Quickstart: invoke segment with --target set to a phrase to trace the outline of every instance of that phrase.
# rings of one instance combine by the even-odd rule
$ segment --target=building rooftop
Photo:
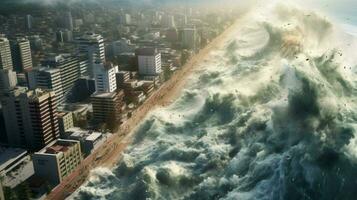
[[[93,133],[89,135],[86,139],[86,140],[91,141],[95,141],[102,136],[102,133],[97,132],[93,132]]]
[[[89,41],[93,41],[95,42],[101,39],[103,39],[103,37],[99,34],[97,34],[92,32],[88,32],[86,33],[80,37],[77,37],[76,39],[77,41],[84,40]]]
[[[58,140],[53,142],[43,149],[38,152],[37,154],[57,154],[59,153],[68,151],[71,147],[78,143],[79,142],[72,140],[68,140],[60,139]]]
[[[84,139],[88,141],[95,141],[102,137],[103,134],[99,132],[95,132],[88,130],[84,130],[80,128],[76,127],[74,127],[67,130],[67,133],[73,133],[70,136],[70,138],[80,139]]]
[[[73,114],[70,112],[58,112],[57,115],[58,118],[62,118],[67,115],[69,114]]]
[[[95,98],[111,98],[115,97],[116,93],[117,92],[113,92],[109,93],[95,93],[90,97]]]
[[[23,157],[27,155],[27,151],[23,149],[17,148],[8,148],[0,147],[0,171],[2,171],[8,167],[10,165],[21,157]]]
[[[158,51],[156,48],[141,48],[139,49],[138,49],[135,51],[136,55],[143,56],[154,56],[160,53]]]
[[[56,68],[52,68],[43,66],[35,69],[33,70],[35,70],[43,72],[47,72],[51,73],[60,72],[60,69]]]

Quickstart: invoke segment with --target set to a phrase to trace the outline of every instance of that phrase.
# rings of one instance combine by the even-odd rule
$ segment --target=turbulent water
[[[277,4],[268,8],[256,10],[246,17],[224,47],[213,52],[210,59],[203,63],[200,71],[194,74],[181,97],[170,106],[153,112],[139,128],[135,142],[126,152],[118,167],[112,170],[102,168],[94,170],[89,181],[78,190],[72,199],[183,199],[187,200],[212,199],[287,199],[291,200],[310,199],[357,199],[357,153],[356,126],[357,114],[355,73],[356,69],[357,47],[353,36],[343,33],[340,28],[318,14],[283,4]]]

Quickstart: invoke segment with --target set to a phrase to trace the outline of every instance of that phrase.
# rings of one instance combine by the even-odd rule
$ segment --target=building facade
[[[15,71],[20,73],[29,71],[32,69],[33,65],[31,51],[30,43],[28,39],[26,38],[18,38],[15,40],[11,41],[11,49],[13,64]]]
[[[64,135],[67,130],[74,127],[73,115],[72,112],[59,112],[58,114],[58,118],[60,134],[63,135]]]
[[[124,94],[121,90],[119,93],[115,92],[109,93],[96,93],[91,96],[91,101],[93,108],[93,120],[99,123],[103,123],[111,121],[117,122],[121,120],[122,111],[124,106],[125,106],[123,98],[124,98]]]
[[[35,171],[35,175],[48,180],[51,185],[55,186],[62,182],[63,179],[73,172],[76,168],[81,163],[82,159],[82,154],[80,145],[80,141],[70,140],[65,140],[61,139],[53,142],[47,147],[34,154],[32,157]]]
[[[104,64],[99,60],[100,61],[95,63],[93,68],[94,72],[94,76],[96,83],[96,92],[101,93],[112,92],[116,91],[117,87],[116,78],[116,74],[118,71],[118,66],[111,64],[113,63],[108,63],[108,62]]]
[[[193,50],[197,49],[196,48],[197,38],[197,32],[195,28],[184,28],[181,33],[182,41],[182,47],[186,49]]]
[[[61,73],[60,69],[43,67],[43,68],[31,70],[28,74],[28,84],[30,89],[34,89],[39,88],[54,90],[57,100],[58,103],[63,103],[64,99],[63,92],[61,77]]]
[[[59,132],[57,116],[57,102],[54,92],[40,89],[32,90],[28,90],[22,87],[16,89],[2,98],[3,114],[5,123],[6,124],[7,140],[8,144],[13,147],[20,147],[32,150],[38,150],[51,143],[59,137]]]
[[[2,35],[0,35],[0,69],[8,70],[12,70],[13,68],[13,66],[11,52],[9,40]]]
[[[0,68],[0,96],[1,96],[7,92],[15,88],[17,84],[17,77],[16,72],[14,72],[11,70],[1,70]]]
[[[160,74],[161,72],[161,54],[157,49],[153,48],[141,48],[143,49],[138,49],[136,50],[136,54],[138,61],[139,75],[144,76],[156,76]]]
[[[103,37],[101,35],[93,33],[87,33],[80,37],[76,38],[75,41],[77,44],[79,53],[86,56],[91,64],[98,60],[98,59],[105,63],[105,46]],[[89,74],[93,76],[92,72],[93,72],[91,68],[90,67]]]
[[[69,54],[60,54],[58,55],[54,55],[49,57],[44,61],[42,63],[43,66],[48,66],[52,68],[56,68],[60,70],[63,95],[64,100],[66,100],[68,96],[72,95],[70,94],[76,82],[81,76],[81,67],[80,63],[79,58],[76,57]]]

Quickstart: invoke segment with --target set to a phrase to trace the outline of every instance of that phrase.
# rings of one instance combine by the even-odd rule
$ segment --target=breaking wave
[[[214,52],[211,61],[204,63],[205,67],[195,74],[180,98],[169,107],[154,111],[140,127],[135,142],[126,152],[122,161],[111,171],[95,170],[88,183],[81,187],[72,198],[77,199],[215,199],[290,199],[354,199],[357,195],[357,150],[356,127],[357,113],[355,76],[356,64],[355,56],[356,43],[353,37],[340,31],[337,26],[315,13],[283,4],[278,4],[269,9],[255,11],[246,19],[228,42],[225,47]]]

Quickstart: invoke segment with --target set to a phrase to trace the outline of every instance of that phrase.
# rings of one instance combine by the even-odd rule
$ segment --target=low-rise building
[[[2,178],[2,185],[10,188],[14,188],[30,177],[34,174],[34,170],[32,162],[29,155],[26,150],[18,148],[8,148],[0,147],[0,175]]]
[[[80,142],[75,140],[66,140],[60,139],[55,141],[40,151],[36,153],[32,156],[35,171],[35,175],[39,177],[44,178],[49,181],[52,186],[55,186],[62,182],[65,177],[72,173],[81,162],[82,160],[82,154],[80,144]]]
[[[84,155],[86,156],[90,155],[90,154],[104,143],[112,134],[108,133],[102,134],[104,133],[89,131],[91,130],[84,130],[77,127],[75,127],[68,130],[67,129],[66,135],[70,135],[67,137],[72,140],[76,140],[81,142],[81,149]]]
[[[69,129],[73,127],[74,127],[73,116],[72,112],[59,112],[57,116],[58,116],[58,120],[60,133],[62,135]]]

